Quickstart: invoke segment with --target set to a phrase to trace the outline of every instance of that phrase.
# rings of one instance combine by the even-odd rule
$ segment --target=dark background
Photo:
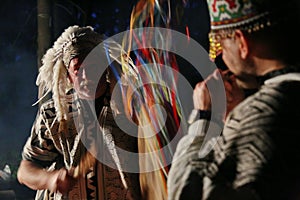
[[[37,89],[35,82],[38,70],[37,45],[37,0],[2,0],[0,7],[0,105],[0,171],[7,164],[11,166],[13,182],[15,181],[16,173],[21,157],[22,148],[28,136],[37,111],[37,106],[31,106],[37,99]],[[54,16],[50,24],[51,32],[51,45],[62,32],[62,31],[70,25],[91,25],[98,32],[110,36],[128,29],[131,11],[137,0],[99,0],[79,1],[53,0],[51,3],[51,11]],[[201,44],[207,49],[208,47],[207,33],[209,28],[205,1],[201,0],[192,0],[188,1],[178,0],[171,0],[173,9],[179,6],[182,11],[180,21],[174,21],[172,25],[174,29],[185,33],[185,27],[189,26],[190,36]],[[198,79],[193,71],[184,69],[185,73],[193,79],[192,84],[196,83]]]

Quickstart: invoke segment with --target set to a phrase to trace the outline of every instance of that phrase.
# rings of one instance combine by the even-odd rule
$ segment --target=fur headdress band
[[[39,94],[39,98],[38,102],[45,96],[50,92],[52,92],[54,104],[57,114],[58,121],[62,121],[67,119],[67,115],[66,92],[72,88],[67,78],[67,69],[71,60],[75,57],[80,56],[85,56],[96,46],[104,40],[103,36],[95,32],[92,27],[88,26],[86,27],[72,26],[64,30],[61,36],[57,39],[52,48],[48,50],[42,59],[42,65],[40,68],[36,83],[40,87],[40,91],[42,91],[42,94]]]

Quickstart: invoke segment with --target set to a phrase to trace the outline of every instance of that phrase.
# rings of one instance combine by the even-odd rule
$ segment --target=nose
[[[97,79],[99,74],[99,70],[97,69],[93,63],[91,64],[87,64],[83,66],[82,65],[81,78],[83,79],[94,80],[94,79],[96,80]]]
[[[90,84],[94,81],[95,77],[94,72],[90,69],[87,67],[83,67],[80,74],[80,79],[83,81],[87,83],[88,81]]]

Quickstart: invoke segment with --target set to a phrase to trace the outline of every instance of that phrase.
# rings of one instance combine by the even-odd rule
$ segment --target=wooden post
[[[47,49],[51,47],[52,38],[51,35],[52,20],[51,7],[51,0],[37,0],[37,25],[38,29],[37,42],[38,46],[37,53],[37,63],[38,68],[40,68],[42,63],[41,64],[41,60]],[[40,98],[43,94],[43,90],[42,92],[40,87],[38,97]]]

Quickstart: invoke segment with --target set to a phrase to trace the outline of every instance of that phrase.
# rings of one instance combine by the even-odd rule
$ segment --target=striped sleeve
[[[41,108],[35,120],[31,130],[31,134],[23,148],[22,157],[25,160],[33,161],[38,164],[44,167],[50,166],[60,153],[56,149],[50,136],[50,131],[49,127],[51,124],[51,129],[55,129],[58,128],[57,123],[50,124],[45,120],[44,116],[48,116],[51,122],[55,117],[53,108],[49,107],[41,107]]]
[[[187,199],[191,200],[195,199],[199,199],[202,195],[203,178],[209,173],[215,170],[214,164],[211,157],[212,153],[212,148],[209,148],[215,140],[211,138],[205,143],[206,139],[208,127],[210,127],[212,132],[220,132],[222,128],[213,122],[202,119],[195,122],[189,127],[188,134],[183,137],[179,142],[176,149],[173,159],[171,168],[168,177],[168,199],[172,200]]]

